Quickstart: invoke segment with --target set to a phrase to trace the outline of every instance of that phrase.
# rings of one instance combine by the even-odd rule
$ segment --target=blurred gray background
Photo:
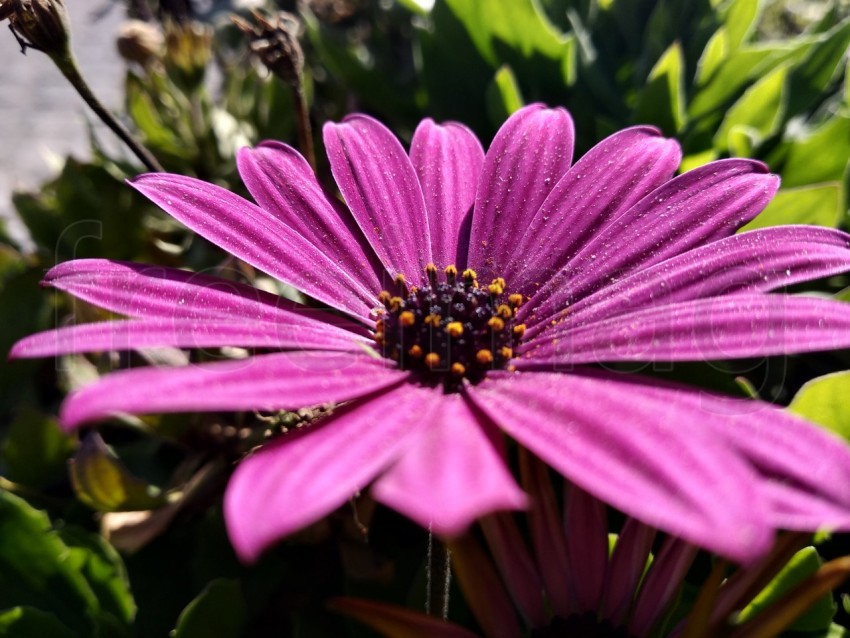
[[[41,181],[55,172],[59,160],[68,153],[81,158],[88,157],[88,128],[95,122],[83,103],[46,56],[30,49],[24,56],[6,23],[0,25],[0,110],[0,213],[5,217],[11,213],[10,195],[13,189],[35,187]],[[72,22],[73,46],[83,73],[102,102],[109,108],[120,108],[122,99],[123,63],[115,51],[114,42],[118,27],[125,17],[125,6],[111,0],[65,0]],[[95,128],[99,137],[111,148],[118,148],[111,137],[111,132],[98,122]]]

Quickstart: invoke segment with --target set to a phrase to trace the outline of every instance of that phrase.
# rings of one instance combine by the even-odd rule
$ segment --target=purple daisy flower
[[[798,226],[733,233],[764,209],[779,183],[758,161],[720,160],[675,177],[680,148],[650,127],[634,127],[610,136],[572,165],[573,124],[567,111],[534,105],[517,112],[502,126],[486,155],[476,137],[462,125],[423,121],[414,134],[409,156],[387,127],[360,114],[323,129],[332,172],[348,208],[324,191],[304,159],[289,146],[272,142],[239,152],[238,168],[257,205],[212,184],[181,176],[149,173],[131,184],[185,225],[240,259],[307,294],[330,310],[311,309],[245,285],[174,269],[100,260],[80,260],[59,265],[47,274],[45,283],[130,319],[69,327],[31,336],[15,345],[13,357],[175,345],[181,348],[233,346],[274,350],[242,360],[115,372],[67,397],[60,416],[67,429],[117,413],[197,411],[284,410],[330,402],[344,405],[318,424],[281,437],[241,462],[228,484],[224,505],[229,534],[241,558],[251,561],[276,540],[324,516],[370,484],[373,497],[442,535],[455,536],[483,513],[525,507],[528,500],[505,466],[504,432],[587,492],[638,520],[734,560],[747,561],[767,550],[775,529],[850,528],[850,451],[842,441],[766,403],[736,400],[584,365],[609,362],[709,360],[782,354],[850,346],[850,315],[840,302],[766,292],[850,269],[850,237],[835,230]]]
[[[817,574],[803,581],[757,614],[746,608],[811,537],[803,533],[785,533],[763,558],[733,569],[726,561],[715,561],[713,572],[701,583],[701,594],[675,609],[686,576],[700,551],[696,546],[669,535],[660,539],[657,531],[630,517],[621,525],[612,550],[605,504],[573,485],[566,484],[563,495],[564,507],[560,508],[547,469],[529,454],[519,455],[523,484],[533,500],[522,528],[513,515],[506,513],[484,516],[480,521],[481,534],[468,534],[450,541],[452,561],[460,589],[485,638],[596,636],[644,638],[689,635],[751,637],[779,634],[850,574],[850,559],[844,557],[822,567]],[[476,638],[478,634],[444,620],[390,604],[350,598],[332,600],[330,607],[360,620],[388,637]]]

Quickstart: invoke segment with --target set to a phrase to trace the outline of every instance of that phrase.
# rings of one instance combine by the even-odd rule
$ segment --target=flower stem
[[[292,91],[295,104],[296,118],[296,125],[299,142],[299,146],[304,156],[315,172],[317,167],[312,132],[312,128],[309,116],[309,110],[303,86],[303,73],[299,73],[298,78],[296,83],[292,84]]]
[[[429,531],[427,557],[427,586],[425,612],[431,615],[446,620],[448,616],[450,582],[451,584],[451,554],[447,546],[438,539]]]
[[[156,172],[164,172],[163,168],[152,154],[134,138],[127,128],[108,111],[97,98],[92,91],[80,72],[73,54],[69,51],[62,56],[50,56],[58,68],[92,110],[128,147],[149,171]]]

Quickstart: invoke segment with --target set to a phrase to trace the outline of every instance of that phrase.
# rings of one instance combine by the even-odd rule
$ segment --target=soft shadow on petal
[[[375,304],[374,295],[354,277],[329,258],[322,249],[312,245],[294,230],[266,211],[223,188],[192,178],[167,174],[153,173],[135,178],[130,184],[171,215],[191,229],[235,256],[324,303],[370,323],[369,312]]]
[[[501,274],[501,270],[514,258],[514,249],[541,205],[571,164],[574,144],[574,126],[570,116],[564,108],[548,109],[538,103],[517,111],[501,127],[487,152],[479,181],[472,221],[467,265],[475,270],[484,283]]]
[[[319,183],[311,167],[297,151],[282,142],[266,141],[253,148],[242,148],[237,155],[237,165],[242,178],[256,202],[321,250],[351,276],[361,281],[376,297],[385,286],[386,273],[380,261],[350,214],[339,202],[328,195]]]
[[[374,601],[351,598],[343,598],[330,601],[329,606],[332,610],[354,618],[390,638],[479,638],[481,637],[461,626],[450,623],[439,618],[408,609]]]
[[[662,138],[658,129],[642,126],[623,130],[607,138],[594,147],[570,168],[549,194],[532,220],[521,241],[515,242],[513,260],[502,274],[513,289],[529,296],[587,242],[590,236],[653,190],[671,178],[682,159],[679,145],[673,140]]]
[[[175,368],[146,368],[117,371],[71,394],[62,406],[60,417],[63,427],[71,429],[83,423],[120,413],[137,414],[164,412],[263,410],[281,410],[349,400],[401,382],[407,375],[363,354],[332,352],[288,352],[250,357],[242,360],[208,363]]]
[[[625,361],[710,361],[797,353],[850,347],[850,314],[846,303],[813,297],[752,293],[740,293],[704,299],[691,300],[646,308],[573,329],[568,317],[525,344],[518,367],[525,369],[549,369],[578,364]]]
[[[729,397],[636,375],[615,375],[599,371],[588,371],[583,374],[614,383],[629,396],[639,396],[660,404],[673,404],[693,415],[679,427],[692,433],[697,429],[733,450],[760,474],[760,500],[768,505],[770,521],[773,527],[798,531],[815,531],[819,529],[850,530],[850,447],[843,439],[776,406],[759,401]]]
[[[469,237],[459,236],[465,216],[471,211],[484,157],[484,151],[479,141],[467,127],[457,123],[436,124],[430,119],[424,119],[417,128],[411,143],[410,158],[419,179],[425,201],[428,216],[433,260],[439,269],[457,263],[459,243],[465,251]]]
[[[342,408],[320,423],[287,435],[241,462],[229,482],[225,493],[224,514],[230,538],[239,556],[246,561],[255,561],[262,551],[278,540],[321,518],[351,498],[394,460],[409,439],[422,429],[429,414],[440,402],[440,395],[430,390],[404,384],[397,388],[379,393]]]
[[[410,283],[418,285],[423,282],[425,265],[433,261],[426,208],[419,182],[408,155],[392,132],[377,120],[365,115],[353,115],[345,118],[341,124],[329,123],[323,127],[324,140],[333,175],[354,217],[373,248],[392,276],[402,273]]]
[[[569,260],[561,271],[547,281],[520,313],[523,318],[533,309],[538,316],[549,316],[563,308],[561,287],[569,288],[569,297],[574,301],[590,294],[615,280],[698,246],[730,235],[764,209],[778,188],[779,178],[769,173],[762,163],[749,160],[730,159],[713,162],[676,177],[658,188],[599,230]]]
[[[238,321],[222,321],[150,318],[152,319],[100,322],[65,327],[28,336],[16,343],[9,354],[10,358],[26,358],[75,353],[117,351],[166,346],[181,348],[252,347],[259,348],[325,350],[360,352],[371,343],[367,338],[328,327],[321,327]]]
[[[672,401],[658,400],[619,382],[582,376],[541,373],[494,374],[469,392],[471,397],[511,436],[582,489],[634,518],[734,560],[749,561],[767,550],[772,538],[765,507],[759,502],[758,477],[733,450],[712,440],[700,426],[707,416]]]
[[[372,492],[376,499],[397,510],[440,535],[455,536],[466,530],[478,517],[498,510],[521,509],[527,506],[526,496],[517,485],[506,467],[501,442],[488,419],[474,411],[459,394],[441,396],[440,409],[429,414],[424,429],[410,439],[408,446],[395,464],[375,483]]]
[[[566,293],[553,301],[568,309],[570,324],[576,327],[643,308],[669,303],[742,292],[764,292],[850,270],[850,235],[838,230],[812,226],[785,226],[761,229],[734,235],[680,254],[644,270],[640,270],[603,288],[589,296],[570,304]],[[527,338],[545,330],[553,317],[530,317]]]

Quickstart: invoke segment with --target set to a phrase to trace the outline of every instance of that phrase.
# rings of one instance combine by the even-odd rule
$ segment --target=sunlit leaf
[[[165,496],[156,488],[130,473],[120,460],[105,444],[100,436],[94,432],[87,435],[70,464],[71,480],[78,497],[91,507],[100,511],[124,511],[153,509],[165,504]]]
[[[829,227],[837,227],[846,214],[841,184],[835,182],[811,186],[783,189],[779,191],[764,211],[742,229],[743,230],[787,224],[810,224]]]
[[[218,579],[209,583],[205,588],[181,613],[171,638],[205,638],[212,636],[219,638],[239,638],[244,635],[247,619],[247,607],[237,580]]]
[[[743,623],[753,618],[766,609],[788,591],[808,577],[814,574],[821,566],[822,562],[814,547],[807,547],[796,553],[788,563],[770,583],[739,614],[737,620]],[[818,599],[816,603],[793,623],[789,630],[806,631],[814,631],[823,630],[829,627],[836,610],[836,606],[831,595],[827,594]]]
[[[816,378],[804,384],[794,397],[788,409],[798,415],[823,426],[850,441],[850,411],[847,404],[847,398],[850,394],[850,372],[838,372]]]

